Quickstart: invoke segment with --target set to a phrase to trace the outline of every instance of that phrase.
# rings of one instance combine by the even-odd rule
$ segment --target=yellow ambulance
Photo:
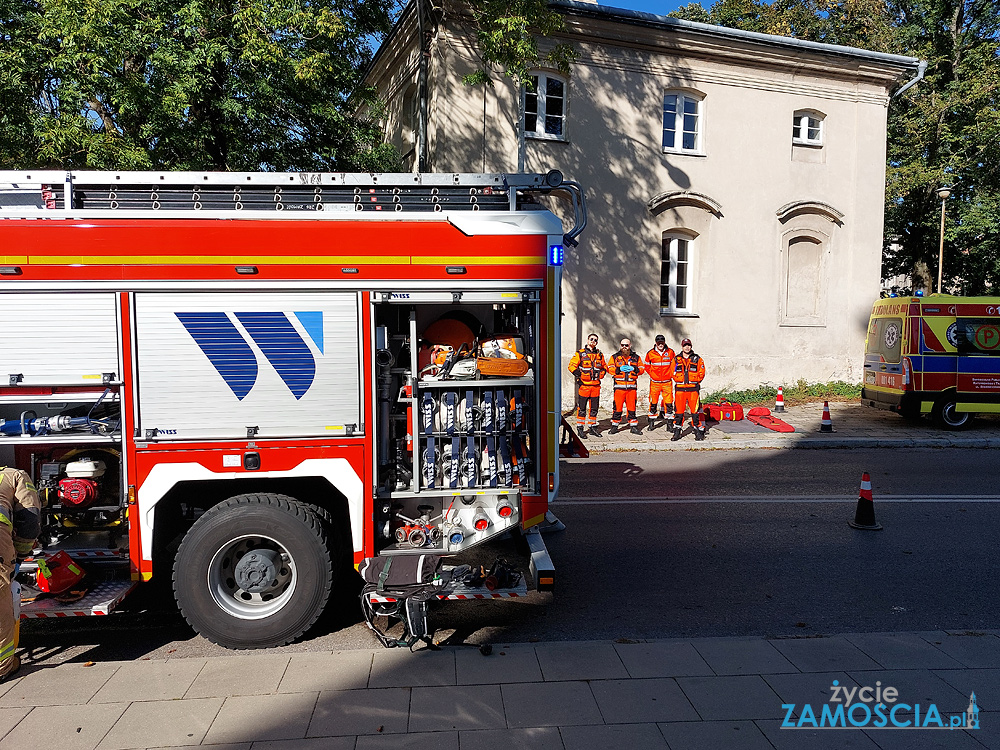
[[[926,297],[917,296],[879,299],[874,304],[867,331],[862,400],[868,406],[893,410],[908,418],[929,413],[941,428],[953,430],[963,429],[970,424],[975,413],[1000,412],[1000,297],[964,297],[934,294]]]

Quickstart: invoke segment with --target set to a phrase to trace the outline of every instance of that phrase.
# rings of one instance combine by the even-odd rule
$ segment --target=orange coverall
[[[588,429],[596,427],[601,385],[601,380],[608,372],[603,353],[595,347],[586,346],[575,353],[569,362],[568,369],[577,379],[578,387],[578,401],[577,428]],[[585,415],[589,408],[589,418]]]
[[[619,352],[612,357],[609,368],[614,380],[614,407],[612,422],[621,428],[624,417],[624,412],[627,411],[630,426],[637,427],[638,423],[636,412],[638,376],[645,372],[644,365],[637,354],[631,353],[627,356]]]
[[[645,360],[646,371],[650,378],[649,409],[649,419],[656,417],[659,402],[662,396],[663,405],[668,415],[674,410],[673,379],[676,353],[668,346],[661,352],[654,347],[646,353]]]
[[[675,358],[675,363],[673,376],[675,395],[675,415],[674,426],[676,430],[682,427],[685,410],[689,410],[695,429],[699,430],[703,429],[699,395],[700,385],[705,375],[705,366],[702,358],[692,351],[689,358],[682,353]]]

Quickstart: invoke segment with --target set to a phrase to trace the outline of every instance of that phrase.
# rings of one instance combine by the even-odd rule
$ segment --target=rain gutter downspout
[[[429,50],[424,47],[428,44],[425,35],[425,25],[423,0],[415,0],[418,29],[419,48],[417,93],[418,97],[417,172],[422,173],[427,171],[427,160],[428,152],[427,143],[428,117],[427,106],[427,86]]]
[[[919,60],[916,76],[891,95],[890,99],[895,98],[917,83],[924,78],[924,74],[928,63],[926,60]]]

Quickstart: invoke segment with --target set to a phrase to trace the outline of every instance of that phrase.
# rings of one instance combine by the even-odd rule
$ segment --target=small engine
[[[66,477],[59,480],[57,495],[62,504],[79,508],[86,508],[95,503],[99,497],[100,491],[98,479],[105,474],[106,465],[101,461],[88,458],[83,458],[66,464]]]

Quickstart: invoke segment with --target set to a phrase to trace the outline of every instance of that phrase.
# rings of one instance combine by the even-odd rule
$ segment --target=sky
[[[675,10],[682,5],[687,4],[688,0],[681,2],[678,0],[598,0],[599,4],[607,6],[652,13],[659,15],[665,15]],[[712,4],[711,0],[702,0],[700,4],[708,10]]]

